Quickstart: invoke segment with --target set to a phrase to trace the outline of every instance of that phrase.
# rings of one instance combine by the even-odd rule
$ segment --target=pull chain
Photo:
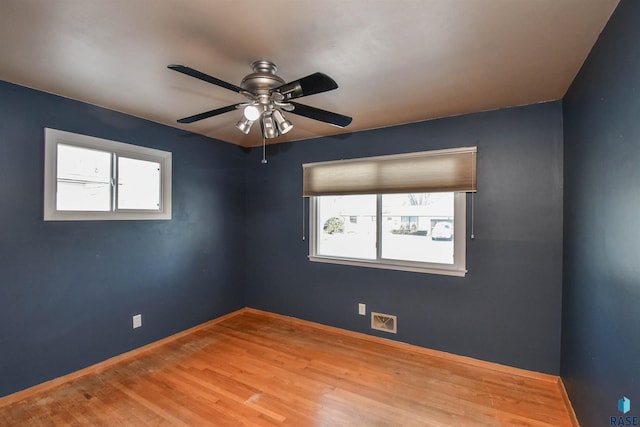
[[[267,164],[266,153],[266,145],[264,133],[263,132],[262,138],[262,142],[263,154],[261,162],[263,164]]]
[[[305,199],[306,198],[302,197],[302,240],[304,241],[306,240],[305,225],[305,211],[306,211],[305,207],[306,207],[305,203]]]
[[[473,191],[471,194],[472,201],[471,208],[471,214],[472,218],[471,219],[471,234],[470,236],[471,240],[475,240],[475,194]]]

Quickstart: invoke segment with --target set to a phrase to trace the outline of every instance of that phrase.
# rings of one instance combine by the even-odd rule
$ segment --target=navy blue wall
[[[247,154],[237,147],[75,101],[0,82],[0,310],[0,396],[10,393],[81,368],[242,307],[242,257],[244,253],[244,166]],[[173,152],[173,220],[166,221],[43,222],[43,165],[44,126]],[[143,328],[132,330],[132,314],[143,314]]]
[[[624,395],[631,399],[631,415],[639,416],[640,388],[640,72],[640,1],[622,0],[563,101],[565,148],[564,278],[562,356],[561,373],[573,405],[582,426],[596,426],[609,425],[609,417],[618,415],[616,401]]]
[[[442,119],[389,128],[268,147],[268,165],[260,165],[261,149],[252,149],[247,167],[247,278],[245,300],[249,306],[365,333],[375,334],[422,346],[546,373],[558,374],[560,359],[562,252],[562,122],[560,102],[530,106]],[[302,163],[464,146],[478,145],[478,191],[475,201],[476,240],[467,242],[468,275],[463,278],[309,262],[307,258],[308,243],[302,240]],[[357,315],[357,302],[366,303],[368,310],[398,315],[398,335],[394,336],[370,330],[368,318]]]

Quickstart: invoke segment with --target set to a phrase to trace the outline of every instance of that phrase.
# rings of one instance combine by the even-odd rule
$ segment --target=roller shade
[[[346,160],[303,164],[303,197],[326,195],[370,194],[408,193],[417,192],[476,192],[476,146],[460,148]]]

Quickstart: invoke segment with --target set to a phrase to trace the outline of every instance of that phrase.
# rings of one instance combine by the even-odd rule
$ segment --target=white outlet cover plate
[[[358,311],[359,315],[366,315],[366,304],[360,303],[358,305]]]
[[[133,329],[138,328],[142,326],[142,319],[141,314],[138,314],[133,316]]]

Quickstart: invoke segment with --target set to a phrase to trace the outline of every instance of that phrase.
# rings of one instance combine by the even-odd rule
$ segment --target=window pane
[[[118,162],[118,201],[117,205],[118,209],[160,210],[160,164],[155,162],[119,157]]]
[[[317,254],[321,255],[365,259],[376,259],[376,195],[351,195],[347,196],[327,196],[317,197]]]
[[[57,172],[56,209],[62,211],[109,211],[111,204],[110,180],[111,176],[111,154],[107,152],[60,144],[57,148]]]
[[[454,193],[412,193],[408,194],[382,195],[382,258],[400,260],[446,264],[454,264],[454,237],[453,230],[454,208]]]

